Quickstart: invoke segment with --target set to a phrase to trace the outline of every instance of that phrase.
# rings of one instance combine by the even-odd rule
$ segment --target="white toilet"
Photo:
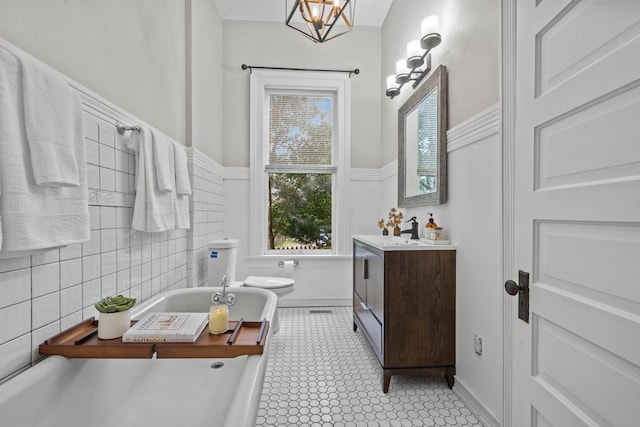
[[[226,282],[229,287],[243,286],[260,288],[274,292],[278,296],[278,300],[284,295],[293,292],[295,283],[294,279],[281,277],[253,276],[249,276],[243,281],[235,281],[237,250],[239,243],[238,239],[223,239],[210,242],[208,246],[209,250],[208,271],[208,286],[220,286],[222,282],[223,277],[226,276]],[[271,323],[271,328],[275,334],[279,329],[279,323],[277,311]]]

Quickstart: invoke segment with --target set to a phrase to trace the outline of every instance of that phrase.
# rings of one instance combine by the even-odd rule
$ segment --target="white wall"
[[[206,242],[221,235],[224,204],[222,189],[222,167],[196,148],[188,149],[190,178],[195,192],[190,202],[191,229],[156,233],[141,233],[130,228],[134,193],[135,155],[126,148],[127,134],[120,136],[115,131],[115,120],[154,126],[184,143],[185,129],[192,125],[195,146],[221,158],[221,30],[222,26],[216,10],[205,0],[193,0],[195,29],[200,35],[193,45],[195,70],[194,75],[194,123],[186,122],[185,79],[185,2],[152,0],[128,1],[22,1],[2,0],[0,19],[0,36],[103,97],[85,96],[85,135],[91,221],[91,241],[42,254],[0,261],[0,325],[0,380],[39,359],[37,347],[43,340],[96,313],[92,303],[105,296],[121,293],[144,300],[167,289],[202,285],[206,278]],[[218,27],[204,28],[208,18],[218,19]],[[119,106],[135,111],[134,115]],[[206,80],[211,71],[211,82]]]
[[[249,192],[249,168],[225,168],[224,180],[225,206],[224,225],[224,237],[238,238],[240,242],[238,250],[238,263],[236,271],[236,280],[241,280],[250,275],[283,276],[283,269],[277,266],[279,261],[293,259],[300,263],[292,276],[296,282],[294,292],[285,296],[282,305],[287,306],[306,305],[352,305],[352,263],[350,254],[340,257],[333,256],[329,259],[320,257],[278,256],[248,258],[248,242],[250,238],[248,226],[250,205]],[[349,213],[351,234],[364,234],[377,232],[377,220],[380,214],[380,171],[376,169],[352,169],[349,187]]]
[[[384,92],[386,75],[395,74],[395,61],[406,57],[406,45],[410,40],[419,38],[421,20],[428,15],[439,15],[442,43],[432,51],[432,70],[442,63],[448,67],[449,89],[449,126],[453,128],[477,113],[490,107],[498,102],[499,84],[499,64],[500,12],[498,0],[435,0],[431,1],[417,0],[403,0],[393,2],[382,29],[382,47],[380,92]],[[402,94],[391,100],[385,97],[381,105],[382,109],[382,164],[386,164],[397,157],[397,110],[406,100],[412,92],[409,84],[404,86]]]
[[[501,143],[495,119],[492,134],[475,139],[468,145],[449,152],[449,161],[452,168],[461,172],[450,174],[449,179],[450,194],[447,215],[448,229],[458,246],[457,257],[457,318],[456,337],[457,359],[457,383],[486,409],[487,426],[495,425],[502,413],[502,299],[503,293],[501,263]],[[474,334],[482,338],[483,352],[481,356],[476,355],[473,348]]]
[[[433,65],[446,64],[449,70],[450,124],[453,130],[465,128],[476,114],[486,111],[498,102],[499,4],[497,0],[403,0],[394,2],[382,29],[356,27],[352,33],[323,45],[315,45],[279,23],[222,22],[206,0],[175,1],[171,0],[2,0],[0,36],[30,53],[176,139],[188,143],[224,165],[224,201],[217,190],[212,200],[201,199],[192,211],[202,221],[204,234],[192,234],[194,255],[210,237],[238,237],[241,243],[238,275],[280,273],[276,262],[245,259],[248,236],[249,76],[239,65],[329,68],[360,68],[361,74],[352,79],[351,233],[378,233],[375,221],[396,204],[397,111],[410,92],[391,100],[384,97],[384,76],[393,72],[396,59],[404,56],[405,43],[418,35],[421,18],[434,12],[441,16],[443,44],[434,51]],[[478,133],[449,154],[449,202],[444,206],[409,209],[407,215],[417,215],[423,225],[427,212],[435,212],[437,221],[449,229],[458,249],[457,389],[477,402],[491,426],[501,412],[501,342],[500,217],[500,145],[497,133]],[[299,286],[291,297],[316,303],[351,301],[351,260],[347,256],[324,263],[314,260],[303,262],[295,274]],[[14,331],[17,336],[0,345],[0,358],[13,357],[19,344],[23,357],[31,357],[32,335]],[[0,266],[3,274],[23,269],[25,277],[42,268],[59,268],[66,254],[60,253],[50,267],[40,267],[47,260],[32,259]],[[475,333],[482,337],[486,347],[483,356],[474,355],[470,339]],[[203,263],[195,258],[188,263],[195,276],[202,280]],[[59,305],[71,303],[60,288]],[[11,358],[12,369],[1,373],[5,374],[24,365]],[[51,320],[59,327],[62,311]],[[220,228],[220,215],[224,215],[224,233]],[[81,248],[75,250],[79,260],[84,256]],[[215,171],[213,182],[217,184],[219,171]],[[104,281],[109,291],[111,276]],[[188,83],[192,91],[184,95]]]
[[[282,23],[268,22],[224,21],[224,45],[223,58],[224,80],[224,166],[243,167],[249,166],[249,72],[241,70],[241,64],[260,66],[337,69],[360,68],[360,74],[351,78],[352,105],[351,114],[351,166],[361,168],[380,167],[380,105],[382,94],[379,89],[380,83],[380,29],[371,27],[357,27],[350,33],[323,44],[315,44]]]
[[[0,16],[0,36],[117,105],[184,144],[185,138],[185,1],[163,0],[2,0]]]
[[[223,162],[222,127],[222,44],[223,24],[213,1],[205,0],[2,0],[0,19],[0,36],[33,55],[117,105],[188,146],[192,146],[219,163]]]
[[[249,210],[251,206],[249,199],[249,72],[241,70],[241,64],[261,66],[336,69],[360,68],[360,74],[351,77],[351,167],[356,168],[380,168],[380,104],[382,95],[379,90],[380,74],[380,28],[356,27],[353,32],[324,44],[314,44],[281,23],[225,21],[223,62],[224,76],[224,152],[226,205],[225,210],[225,232],[227,236],[240,239],[237,273],[239,280],[251,274],[270,275],[283,275],[277,264],[279,260],[293,258],[299,260],[299,267],[295,270],[296,290],[286,297],[290,304],[302,301],[306,304],[351,304],[351,261],[349,256],[325,258],[275,257],[268,259],[248,259],[247,254],[249,235]],[[350,196],[350,234],[357,232],[374,232],[379,195],[377,175],[372,182],[368,179],[352,181]]]
[[[417,216],[422,227],[428,218],[427,212],[433,212],[436,222],[444,227],[457,247],[456,385],[454,389],[475,411],[486,426],[498,425],[502,412],[502,334],[501,231],[501,148],[497,105],[499,100],[500,5],[498,0],[437,0],[426,2],[419,0],[394,1],[382,29],[382,77],[394,73],[396,60],[405,57],[406,43],[419,36],[421,19],[431,14],[440,16],[442,43],[432,51],[432,69],[443,63],[448,70],[449,120],[448,145],[448,202],[443,205],[405,209],[406,217]],[[381,104],[383,141],[381,157],[386,171],[397,165],[397,111],[413,92],[407,84],[402,94],[392,100],[384,99]],[[387,176],[381,184],[386,208],[397,205],[397,175]],[[473,335],[479,335],[483,341],[483,355],[477,356],[473,349]],[[379,91],[383,90],[385,82],[381,80]]]
[[[189,240],[187,230],[175,230],[159,233],[146,233],[131,229],[135,188],[135,155],[127,148],[128,134],[118,135],[114,125],[116,119],[126,121],[132,119],[128,114],[106,107],[103,100],[83,96],[83,116],[84,138],[87,156],[87,178],[89,190],[90,240],[30,256],[0,260],[0,380],[26,367],[41,358],[37,348],[44,340],[92,316],[98,317],[93,304],[104,297],[119,294],[134,297],[140,302],[166,290],[186,287],[188,283],[187,259]]]
[[[213,1],[207,0],[186,0],[187,27],[186,32],[187,69],[186,74],[186,118],[187,122],[186,131],[186,145],[196,148],[219,164],[223,163],[223,103],[222,84],[223,80],[222,59],[223,24]]]

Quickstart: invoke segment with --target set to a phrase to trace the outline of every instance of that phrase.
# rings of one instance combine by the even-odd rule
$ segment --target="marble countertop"
[[[375,235],[367,234],[369,235],[352,235],[353,239],[378,249],[385,251],[427,250],[456,250],[456,244],[433,244],[423,239],[419,240],[413,240],[406,237]]]

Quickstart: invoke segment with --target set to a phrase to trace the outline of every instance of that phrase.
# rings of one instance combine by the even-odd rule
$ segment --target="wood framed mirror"
[[[447,87],[447,73],[445,65],[440,65],[412,95],[398,111],[398,207],[410,207],[442,204],[446,202],[447,188],[447,145],[446,138],[448,110]]]

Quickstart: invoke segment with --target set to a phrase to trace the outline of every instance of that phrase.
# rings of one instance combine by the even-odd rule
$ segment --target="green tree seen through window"
[[[267,168],[269,175],[269,206],[268,249],[290,249],[302,247],[306,249],[331,249],[332,221],[332,188],[333,172],[321,173],[314,169],[332,166],[333,96],[325,94],[294,94],[286,93],[270,95],[269,160]]]
[[[270,210],[269,243],[270,249],[286,248],[299,245],[314,249],[331,249],[332,185],[330,174],[269,174],[270,194]]]

